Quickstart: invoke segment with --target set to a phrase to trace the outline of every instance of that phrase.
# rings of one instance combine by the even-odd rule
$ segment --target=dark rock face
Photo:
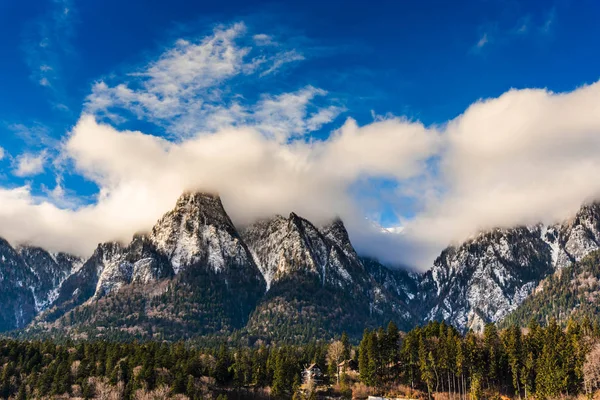
[[[63,253],[52,254],[41,248],[29,246],[20,246],[14,249],[6,240],[0,239],[0,305],[0,331],[22,328],[32,320],[36,314],[48,308],[57,297],[59,288],[64,281],[71,273],[82,265],[82,260],[77,257]]]
[[[33,282],[35,278],[25,263],[19,255],[7,241],[0,239],[0,303],[2,306],[0,309],[0,330],[10,330],[20,328],[24,326],[32,319],[36,312],[35,305],[35,299],[30,286]]]

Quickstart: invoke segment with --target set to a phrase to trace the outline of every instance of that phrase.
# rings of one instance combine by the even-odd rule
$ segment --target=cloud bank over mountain
[[[66,191],[55,191],[54,196],[36,197],[28,186],[0,189],[0,235],[14,242],[29,242],[53,249],[89,254],[99,242],[115,239],[127,240],[134,232],[149,229],[185,189],[219,192],[235,223],[242,225],[262,216],[295,212],[319,224],[339,215],[346,222],[357,250],[387,262],[424,270],[444,246],[491,227],[557,221],[572,215],[583,202],[599,198],[600,187],[600,81],[564,94],[540,89],[511,90],[498,97],[476,101],[460,116],[431,127],[402,116],[375,117],[371,123],[358,124],[341,101],[322,88],[307,86],[283,93],[265,93],[252,100],[238,96],[228,83],[233,79],[262,79],[306,58],[300,51],[274,45],[276,38],[262,34],[250,34],[243,24],[217,27],[210,36],[194,41],[182,39],[151,61],[128,73],[96,81],[77,122],[64,137],[53,165],[80,175],[100,188],[96,199],[91,204],[67,207]],[[394,196],[419,204],[416,214],[405,217],[402,209],[396,209],[402,228],[400,233],[383,231],[365,217],[367,204],[355,192],[369,187],[368,181],[377,179],[395,182]],[[124,125],[131,119],[147,122],[167,132],[160,136],[150,129],[128,130]],[[21,169],[24,174],[41,170],[37,168]]]

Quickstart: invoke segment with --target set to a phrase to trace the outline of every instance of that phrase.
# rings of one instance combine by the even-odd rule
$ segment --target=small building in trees
[[[351,371],[358,371],[358,364],[355,360],[351,359],[350,360],[346,360],[339,363],[338,367],[340,371],[350,372]]]
[[[303,384],[307,387],[313,387],[317,385],[322,379],[323,375],[321,370],[317,364],[313,363],[304,369],[302,373],[303,379]]]

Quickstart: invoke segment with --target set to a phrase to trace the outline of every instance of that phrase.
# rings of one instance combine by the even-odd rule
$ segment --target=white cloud
[[[275,96],[263,96],[256,106],[246,115],[245,122],[255,126],[267,136],[283,140],[296,136],[300,136],[306,133],[320,129],[322,126],[335,120],[344,109],[338,106],[331,106],[324,108],[313,107],[313,112],[309,112],[309,108],[313,99],[328,94],[325,90],[309,86],[296,92],[283,94]]]
[[[212,135],[199,136],[175,143],[139,132],[119,131],[108,125],[99,124],[89,115],[83,117],[74,128],[64,148],[80,173],[100,186],[100,194],[95,204],[72,211],[64,210],[45,202],[37,204],[27,188],[0,191],[3,207],[0,211],[0,235],[14,241],[35,242],[46,247],[88,254],[98,242],[113,239],[127,240],[135,231],[149,229],[164,212],[172,207],[177,197],[186,189],[199,189],[219,192],[233,219],[241,225],[258,217],[295,211],[317,222],[322,222],[338,214],[343,216],[354,229],[364,228],[365,222],[357,211],[357,206],[348,193],[348,188],[355,180],[365,176],[382,175],[406,178],[419,172],[419,165],[435,151],[438,135],[422,126],[399,120],[380,121],[360,128],[353,120],[348,120],[331,140],[308,143],[303,141],[282,143],[268,138],[254,128],[226,129]]]
[[[0,147],[0,160],[3,160],[5,156],[5,152],[4,148]]]
[[[428,203],[424,211],[406,224],[404,234],[421,243],[431,243],[430,254],[414,254],[424,258],[414,261],[426,266],[441,248],[449,242],[462,240],[480,231],[499,226],[505,227],[542,222],[553,223],[573,215],[583,202],[600,199],[600,126],[600,82],[566,93],[553,93],[546,90],[512,90],[499,97],[478,102],[470,106],[465,113],[449,123],[444,134],[445,142],[440,164],[440,196],[422,200]]]
[[[43,151],[37,154],[25,153],[21,155],[16,158],[16,167],[13,172],[15,176],[21,177],[25,177],[34,176],[40,174],[44,171],[44,165],[46,161],[47,157],[47,153]]]
[[[397,118],[379,119],[362,127],[350,118],[327,139],[322,141],[284,140],[267,136],[256,126],[222,128],[210,135],[200,135],[173,142],[140,132],[120,131],[106,124],[100,124],[90,115],[82,116],[67,140],[63,151],[79,172],[102,188],[94,205],[70,211],[33,199],[26,188],[1,191],[0,234],[12,240],[34,241],[49,247],[89,253],[98,242],[115,238],[125,240],[135,231],[147,229],[171,206],[184,189],[219,191],[235,223],[244,224],[258,217],[294,211],[318,223],[339,214],[347,223],[354,243],[361,252],[379,256],[386,260],[426,268],[443,247],[491,227],[558,221],[573,214],[582,202],[600,197],[600,82],[568,93],[557,94],[542,90],[511,90],[500,97],[476,102],[461,115],[438,130],[418,123]],[[403,221],[401,234],[383,233],[365,220],[362,206],[351,193],[352,186],[367,178],[385,178],[399,182],[399,195],[415,197],[424,207],[413,219]]]
[[[260,46],[268,46],[275,45],[277,44],[272,37],[272,36],[265,34],[255,34],[254,36],[253,34],[253,39],[256,44]]]

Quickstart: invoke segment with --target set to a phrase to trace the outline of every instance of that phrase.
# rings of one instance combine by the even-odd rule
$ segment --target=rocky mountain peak
[[[273,283],[293,273],[304,272],[318,275],[320,268],[326,264],[327,247],[317,229],[309,222],[300,217],[296,213],[291,213],[288,218],[278,215],[271,218],[258,221],[246,227],[241,232],[243,239],[247,244],[269,288]]]
[[[206,263],[216,271],[222,270],[231,258],[236,258],[238,263],[243,263],[247,261],[244,246],[240,239],[237,231],[224,209],[220,198],[213,194],[188,192],[181,196],[177,202],[175,208],[164,215],[157,223],[151,231],[150,238],[158,250],[166,255],[172,264],[175,274],[179,273],[185,267],[198,262],[206,258]]]
[[[256,263],[261,271],[269,289],[277,281],[301,274],[317,278],[321,286],[352,287],[363,284],[368,280],[361,261],[354,250],[342,221],[338,219],[320,229],[307,220],[292,212],[287,218],[278,215],[271,218],[258,221],[242,230],[241,235],[251,251]]]
[[[83,265],[84,261],[79,257],[64,253],[51,253],[42,248],[33,246],[24,245],[16,247],[16,250],[31,272],[33,278],[30,284],[34,295],[37,312],[43,311],[54,302],[58,295],[58,291],[63,282],[73,273],[77,271]]]
[[[323,226],[321,229],[322,234],[328,239],[337,245],[343,251],[345,255],[353,260],[353,261],[358,262],[359,258],[352,244],[347,230],[342,220],[338,216],[329,223]]]
[[[222,204],[220,197],[216,194],[201,192],[186,192],[179,197],[173,210],[165,215],[165,217],[172,215],[187,216],[200,219],[201,223],[208,224],[212,224],[233,225],[230,220]]]
[[[579,261],[591,252],[600,249],[600,203],[591,203],[583,206],[581,208],[573,218],[562,223],[546,227],[541,228],[542,237],[548,244],[552,251],[553,265],[557,270],[568,266],[575,262]]]

